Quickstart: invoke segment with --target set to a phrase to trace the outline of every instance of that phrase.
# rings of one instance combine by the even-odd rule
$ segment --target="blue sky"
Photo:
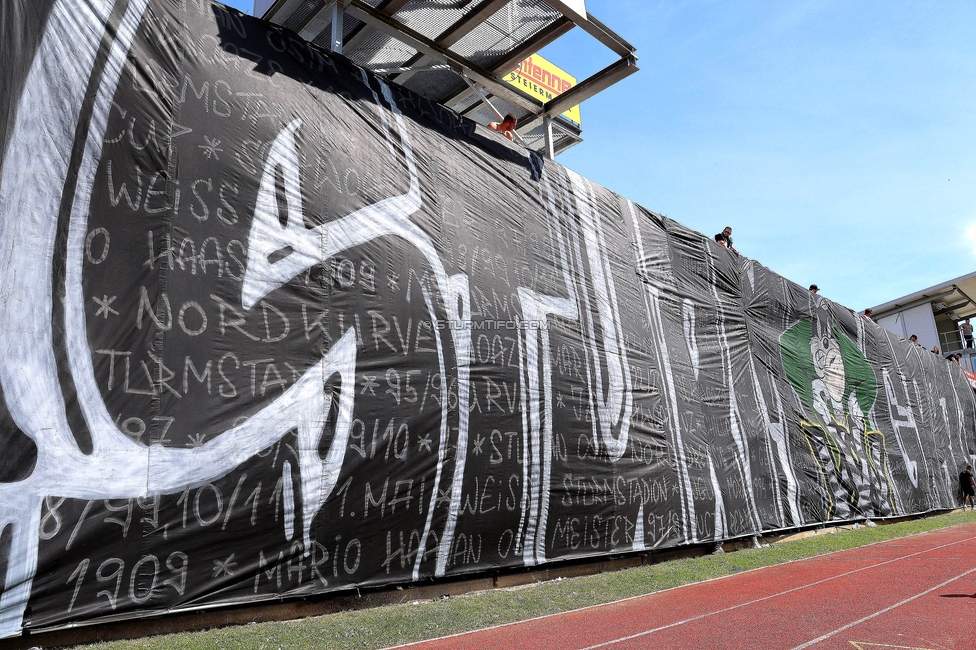
[[[587,10],[636,46],[640,71],[582,105],[583,143],[557,157],[560,163],[643,205],[710,236],[730,224],[738,250],[801,285],[818,283],[822,294],[857,311],[976,270],[976,2],[754,2],[587,0]],[[615,60],[610,51],[576,28],[541,54],[581,79]],[[250,12],[253,3],[237,0],[229,4]]]

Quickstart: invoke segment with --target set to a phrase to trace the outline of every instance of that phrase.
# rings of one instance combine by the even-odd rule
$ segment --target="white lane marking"
[[[926,595],[976,571],[975,567],[942,583],[879,611],[852,622],[799,646],[791,650],[802,650],[816,644],[852,627],[893,610],[909,602]]]
[[[585,647],[580,650],[592,650],[605,647],[630,640],[689,623],[765,601],[784,595],[829,582],[836,579],[903,560],[971,540],[971,538],[966,538],[907,555],[849,571],[827,578],[803,585],[711,612],[702,614],[652,629]],[[831,633],[833,634],[840,632],[844,627]],[[975,567],[966,573],[976,571]],[[939,585],[931,589],[936,589],[944,585]],[[962,576],[958,576],[950,581],[957,579]],[[799,646],[803,648],[808,646]]]
[[[935,530],[903,537],[879,541],[852,548],[843,549],[779,564],[763,567],[692,583],[685,584],[655,592],[636,595],[608,603],[601,603],[587,606],[568,611],[542,615],[530,618],[457,633],[431,639],[425,639],[389,647],[384,650],[398,650],[428,643],[510,627],[579,612],[596,609],[673,591],[685,589],[698,585],[725,580],[747,574],[790,564],[796,564],[829,557],[839,554],[887,544],[900,542],[942,531]],[[972,539],[970,537],[888,561],[892,562],[930,551],[954,545]],[[864,567],[855,571],[867,569],[873,567]]]

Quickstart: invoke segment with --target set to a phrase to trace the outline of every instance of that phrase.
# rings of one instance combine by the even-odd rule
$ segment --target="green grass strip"
[[[770,547],[683,559],[618,571],[506,589],[498,589],[453,597],[308,618],[294,621],[262,623],[84,646],[100,650],[194,650],[234,648],[272,649],[297,648],[361,649],[378,648],[468,631],[609,602],[701,581],[947,527],[976,522],[976,512],[956,512],[887,525],[854,529],[827,529],[824,534],[775,544]]]

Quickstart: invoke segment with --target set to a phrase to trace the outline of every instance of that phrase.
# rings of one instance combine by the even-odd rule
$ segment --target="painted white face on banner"
[[[813,337],[811,341],[811,352],[814,363],[814,368],[818,378],[823,381],[832,399],[838,402],[842,401],[846,380],[843,360],[838,341],[831,337]]]

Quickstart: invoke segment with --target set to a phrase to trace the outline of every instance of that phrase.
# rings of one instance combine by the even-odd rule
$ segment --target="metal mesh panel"
[[[494,63],[507,55],[533,36],[560,18],[561,14],[541,0],[512,0],[462,39],[451,50],[467,58],[479,66],[490,69]]]
[[[510,0],[506,4],[473,29],[450,48],[453,52],[479,66],[488,69],[520,48],[528,41],[560,19],[561,14],[543,0]],[[417,58],[418,52],[402,42],[368,26],[347,13],[344,20],[344,38],[348,39],[361,28],[368,30],[361,42],[353,48],[346,48],[344,54],[359,65],[370,69],[403,67]],[[430,39],[434,40],[461,20],[481,3],[471,0],[410,0],[393,15],[397,21]],[[400,84],[429,99],[443,103],[463,92],[467,86],[456,73],[446,70],[418,71],[400,78]],[[295,29],[320,6],[319,0],[302,0],[284,22],[284,26]],[[541,150],[544,146],[544,130],[541,124],[522,136],[531,149]],[[521,119],[527,115],[525,111],[497,97],[491,97],[492,104],[503,114],[510,113]],[[498,119],[491,108],[483,104],[466,117],[483,124]],[[481,101],[480,95],[469,93],[451,108],[460,112],[475,108]],[[577,136],[554,130],[556,150],[569,146],[580,140]],[[331,25],[327,25],[311,42],[326,49],[331,46]],[[364,0],[372,7],[381,8],[387,0]],[[432,63],[427,57],[422,57],[418,65]]]
[[[347,12],[343,17],[343,38],[346,39],[358,28],[365,24]],[[331,50],[331,20],[330,23],[310,41],[314,44]]]
[[[349,37],[353,33],[361,26],[365,29],[369,28],[364,23],[347,12],[346,12],[343,18],[343,35],[344,39]],[[330,30],[331,32],[331,25]]]
[[[463,113],[477,103],[481,101],[481,97],[477,93],[471,92],[460,100],[450,106],[449,107],[459,113]]]
[[[526,111],[496,96],[489,96],[491,103],[503,116],[510,113],[520,120],[527,115]],[[480,121],[484,122],[491,121],[497,121],[497,117],[490,107],[486,106],[479,109],[469,116],[476,121]],[[483,113],[485,120],[480,120],[475,116]]]
[[[491,109],[490,107],[484,105],[466,116],[476,122],[483,124],[493,121],[497,121],[497,117]],[[499,107],[500,111],[501,107]]]
[[[524,133],[520,133],[528,148],[538,151],[543,151],[545,147],[545,132],[544,125],[540,125]],[[558,152],[561,150],[578,143],[581,139],[555,128],[553,130],[553,143],[554,149]]]
[[[327,49],[331,49],[331,26],[329,26],[312,39],[309,41],[315,45]]]
[[[471,2],[465,3],[458,0],[410,0],[404,7],[394,14],[395,19],[408,27],[434,41],[443,32],[465,16],[478,2]]]
[[[320,4],[320,0],[304,0],[298,8],[288,16],[282,25],[286,28],[297,31],[299,27]]]
[[[541,130],[534,130],[526,134],[520,134],[520,135],[526,144],[527,148],[537,151],[543,150],[545,145],[545,140]]]
[[[344,51],[345,55],[359,65],[367,68],[388,67],[397,67],[401,66],[412,57],[417,54],[416,50],[401,42],[379,31],[374,31],[369,37],[356,48],[350,51]]]
[[[481,106],[465,116],[470,119],[481,124],[486,124],[490,122],[498,121],[498,117],[489,105],[482,104]],[[525,112],[496,97],[490,97],[491,102],[494,106],[503,116],[510,113],[514,115],[517,119],[521,119],[525,116]]]
[[[436,70],[420,72],[413,75],[403,83],[404,86],[425,97],[434,101],[441,101],[446,97],[453,95],[462,90],[467,85],[455,72],[448,70]]]
[[[451,48],[455,52],[483,66],[504,57],[513,49],[559,18],[561,14],[540,0],[512,0]],[[452,0],[412,0],[394,15],[397,20],[433,40],[472,10],[478,3],[471,2],[460,8],[461,1]],[[355,49],[344,53],[362,66],[369,68],[403,66],[417,52],[397,41],[381,35],[373,35]],[[403,82],[405,86],[432,100],[444,101],[464,88],[464,83],[455,74],[439,72],[414,74]],[[326,45],[330,38],[327,34],[321,44]]]

